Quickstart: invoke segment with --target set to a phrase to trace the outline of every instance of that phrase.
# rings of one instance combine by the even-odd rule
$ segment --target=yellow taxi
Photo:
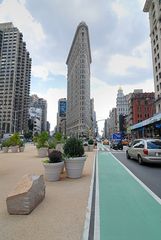
[[[129,142],[127,139],[123,139],[122,142],[122,143],[124,146],[128,146]]]
[[[104,139],[103,141],[103,145],[109,145],[109,140],[108,139]]]

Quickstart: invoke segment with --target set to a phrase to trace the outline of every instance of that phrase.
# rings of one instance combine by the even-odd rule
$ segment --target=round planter
[[[64,165],[64,164],[63,160],[62,162],[56,163],[43,163],[45,170],[45,179],[48,181],[58,181],[60,178],[60,174]]]
[[[91,152],[93,151],[93,145],[88,145],[88,151]]]
[[[2,147],[2,151],[5,153],[8,153],[9,148],[7,147]]]
[[[84,165],[86,158],[87,157],[78,157],[74,158],[69,158],[65,160],[65,167],[67,174],[68,177],[71,178],[80,178],[82,175]]]
[[[39,148],[38,151],[38,156],[41,158],[49,156],[48,155],[48,148]]]
[[[88,146],[84,146],[84,151],[87,152],[88,152]]]
[[[17,153],[19,148],[19,146],[11,146],[11,152],[13,153]]]

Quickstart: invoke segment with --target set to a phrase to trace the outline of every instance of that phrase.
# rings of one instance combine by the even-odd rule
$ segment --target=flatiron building
[[[90,101],[90,65],[92,61],[91,56],[90,46],[89,35],[88,27],[85,22],[81,22],[78,26],[68,55],[66,63],[67,65],[67,124],[66,122],[67,134],[69,136],[77,136],[75,137],[84,136],[88,136],[91,130],[91,124]]]

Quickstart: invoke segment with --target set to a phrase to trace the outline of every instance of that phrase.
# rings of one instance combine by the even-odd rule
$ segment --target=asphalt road
[[[137,161],[135,160],[128,160],[125,154],[126,148],[125,146],[123,151],[119,150],[114,150],[109,148],[109,146],[104,146],[107,150],[111,151],[112,154],[122,163],[138,178],[152,191],[160,198],[161,198],[161,164],[151,164],[139,165]]]

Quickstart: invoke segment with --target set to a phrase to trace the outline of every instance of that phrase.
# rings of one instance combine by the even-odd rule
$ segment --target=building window
[[[157,91],[159,91],[159,85],[157,85]]]
[[[159,78],[161,78],[161,71],[159,74]]]

